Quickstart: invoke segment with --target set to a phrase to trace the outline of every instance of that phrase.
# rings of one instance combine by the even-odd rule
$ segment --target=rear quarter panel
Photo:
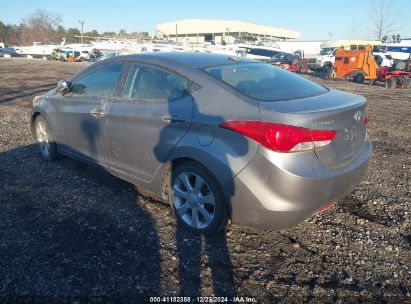
[[[177,158],[184,157],[192,158],[205,166],[217,179],[223,187],[250,162],[256,152],[258,147],[258,143],[239,134],[222,128],[218,125],[229,120],[260,120],[258,102],[246,99],[227,86],[200,72],[195,72],[192,78],[196,82],[201,84],[201,88],[192,93],[194,108],[194,112],[192,124],[189,131],[169,156],[169,160],[173,160]]]

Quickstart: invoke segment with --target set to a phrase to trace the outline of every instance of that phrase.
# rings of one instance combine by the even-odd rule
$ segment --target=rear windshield
[[[326,93],[327,89],[302,77],[265,63],[250,63],[246,64],[239,64],[204,68],[204,71],[216,79],[230,86],[245,95],[252,98],[267,102],[274,101],[297,99],[305,98]]]

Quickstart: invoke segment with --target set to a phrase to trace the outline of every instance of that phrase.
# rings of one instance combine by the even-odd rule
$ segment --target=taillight
[[[336,131],[320,130],[312,130],[304,128],[281,124],[267,122],[253,121],[236,121],[228,121],[220,124],[220,127],[237,132],[258,142],[269,149],[280,152],[294,152],[311,150],[322,147],[330,143],[336,134]]]
[[[364,125],[368,125],[368,117],[365,117],[363,121]]]

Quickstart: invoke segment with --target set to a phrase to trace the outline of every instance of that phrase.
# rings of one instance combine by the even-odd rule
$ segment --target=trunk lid
[[[360,154],[363,148],[366,136],[366,125],[364,122],[365,116],[366,102],[364,97],[331,89],[328,93],[313,97],[303,99],[286,101],[266,102],[260,102],[260,112],[262,121],[279,123],[284,124],[307,128],[313,130],[335,130],[336,134],[331,143],[324,147],[315,150],[314,152],[321,163],[326,167],[330,169],[334,169],[342,166],[350,162]]]

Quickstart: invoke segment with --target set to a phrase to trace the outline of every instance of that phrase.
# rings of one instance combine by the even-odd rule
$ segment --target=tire
[[[353,77],[353,81],[356,83],[362,84],[364,82],[365,78],[363,74],[362,73],[358,73]]]
[[[216,234],[225,228],[227,224],[227,207],[221,187],[213,175],[202,166],[193,162],[185,163],[177,167],[172,173],[169,195],[169,200],[179,225],[181,225],[187,229],[200,234],[207,235],[211,235]]]
[[[390,89],[395,88],[395,84],[392,78],[389,78],[385,80],[384,85],[385,88]]]
[[[35,118],[33,123],[35,136],[39,149],[39,153],[42,158],[47,161],[52,161],[58,159],[59,155],[56,143],[55,137],[49,125],[45,119],[40,115]]]
[[[409,88],[410,83],[411,79],[409,78],[402,78],[399,80],[400,82],[401,87],[406,89]]]
[[[325,77],[325,79],[330,79],[335,78],[336,73],[335,68],[331,68],[326,72]]]
[[[327,63],[322,67],[322,71],[325,73],[327,73],[331,68],[332,70],[332,65],[328,63]]]

